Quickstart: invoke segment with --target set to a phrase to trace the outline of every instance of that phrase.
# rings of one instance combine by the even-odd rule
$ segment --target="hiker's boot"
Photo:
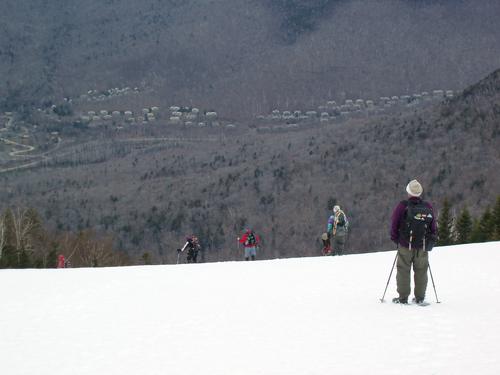
[[[392,299],[392,302],[398,304],[408,304],[408,302],[407,298],[404,298],[396,297]]]

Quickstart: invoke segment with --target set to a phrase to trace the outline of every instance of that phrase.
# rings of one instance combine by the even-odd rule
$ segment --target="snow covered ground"
[[[283,374],[292,375],[365,374],[500,374],[500,242],[433,249],[430,259],[438,296],[442,303],[437,304],[430,279],[426,295],[431,306],[404,306],[380,302],[396,251],[339,257],[320,257],[266,261],[92,269],[0,270],[0,375],[50,375],[67,374],[110,375],[169,374],[196,375]],[[388,301],[396,295],[394,272],[386,297]]]

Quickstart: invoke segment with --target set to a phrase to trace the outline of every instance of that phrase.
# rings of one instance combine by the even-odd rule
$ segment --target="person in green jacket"
[[[347,233],[348,222],[345,213],[341,209],[339,205],[335,205],[333,209],[333,214],[329,218],[327,226],[327,232],[333,240],[333,244],[332,255],[343,255],[345,250],[345,245]]]

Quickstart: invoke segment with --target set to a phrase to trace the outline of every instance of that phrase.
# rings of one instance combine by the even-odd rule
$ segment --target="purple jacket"
[[[403,222],[404,216],[406,210],[406,206],[403,201],[398,204],[394,210],[392,215],[391,226],[391,240],[396,243],[404,247],[409,248],[409,243],[405,239],[399,238],[400,227]],[[435,217],[434,217],[431,223],[430,231],[432,235],[437,235],[437,227]],[[416,202],[420,202],[423,200],[418,197],[410,197],[408,201]],[[432,210],[434,210],[430,203],[424,201],[424,204]]]

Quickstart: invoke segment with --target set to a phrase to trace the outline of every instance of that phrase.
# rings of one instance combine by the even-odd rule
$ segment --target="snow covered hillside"
[[[428,307],[404,306],[380,302],[395,255],[395,251],[339,257],[324,257],[245,262],[90,269],[0,270],[0,373],[7,375],[109,375],[170,374],[194,375],[283,374],[290,375],[367,374],[500,374],[500,271],[500,242],[490,243],[435,248],[429,257],[440,303],[437,305],[430,278],[427,293]],[[386,297],[387,302],[396,294],[394,272]]]

